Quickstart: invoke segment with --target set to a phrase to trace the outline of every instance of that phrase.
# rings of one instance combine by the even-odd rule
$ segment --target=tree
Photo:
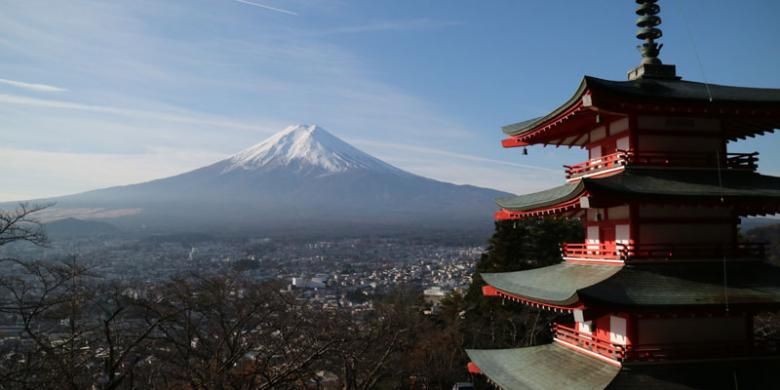
[[[45,245],[48,241],[43,226],[34,214],[38,213],[51,205],[45,204],[39,204],[31,205],[27,203],[20,203],[16,209],[10,210],[0,210],[0,246],[15,242],[28,242],[37,245]]]
[[[560,242],[577,242],[583,239],[582,227],[578,220],[572,220],[541,218],[532,218],[516,221],[497,221],[495,232],[489,242],[487,250],[478,262],[476,271],[465,297],[465,309],[464,334],[466,347],[499,348],[533,345],[547,341],[550,337],[546,324],[555,316],[548,313],[519,304],[508,304],[496,299],[487,299],[482,296],[482,288],[485,284],[479,274],[487,272],[510,272],[548,266],[561,261]]]
[[[316,367],[337,342],[332,336],[328,317],[322,313],[314,313],[280,292],[278,284],[260,283],[245,279],[236,273],[228,275],[195,276],[175,279],[163,285],[155,291],[147,305],[154,314],[147,321],[159,323],[152,345],[153,357],[159,369],[148,381],[164,388],[181,387],[196,389],[271,389],[298,388],[316,380]]]

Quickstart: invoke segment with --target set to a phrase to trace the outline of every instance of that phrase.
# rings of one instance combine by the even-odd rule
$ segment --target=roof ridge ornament
[[[660,11],[660,6],[657,4],[658,0],[635,0],[638,6],[635,12],[639,15],[636,24],[639,29],[636,34],[637,38],[645,42],[637,46],[642,56],[642,61],[640,65],[628,72],[628,76],[629,80],[633,80],[645,78],[668,79],[678,79],[674,65],[664,65],[658,57],[663,45],[654,41],[663,35],[662,30],[658,27],[662,22],[661,18],[657,15]]]
[[[656,4],[657,0],[637,0],[638,6],[636,13],[639,17],[636,22],[637,27],[639,27],[636,37],[645,41],[643,44],[638,47],[642,55],[642,64],[662,64],[658,56],[664,44],[657,44],[654,40],[659,38],[663,35],[661,29],[656,27],[662,23],[661,18],[657,15],[660,11],[660,6]]]

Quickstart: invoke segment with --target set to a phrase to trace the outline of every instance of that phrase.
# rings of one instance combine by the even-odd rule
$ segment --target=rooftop
[[[713,262],[649,264],[617,266],[565,263],[524,271],[482,274],[483,279],[490,285],[504,293],[547,304],[565,306],[574,304],[581,300],[587,304],[603,304],[624,306],[665,307],[671,306],[763,304],[780,305],[780,268],[761,262],[728,263],[726,267],[727,282],[724,286],[724,264],[719,261]]]
[[[780,178],[747,171],[723,171],[719,174],[716,170],[699,170],[634,168],[628,167],[622,172],[603,178],[586,178],[544,191],[523,195],[500,198],[495,201],[499,207],[512,211],[527,211],[543,208],[570,201],[589,193],[597,198],[599,194],[643,197],[652,196],[654,200],[662,200],[667,197],[677,201],[694,200],[699,201],[705,198],[738,202],[748,200],[768,201],[776,204],[780,197]]]
[[[605,388],[619,373],[620,367],[573,351],[556,343],[532,347],[508,349],[482,350],[466,350],[470,359],[489,380],[499,387],[506,389],[598,389]]]
[[[595,118],[600,109],[611,111],[612,115],[629,111],[661,112],[665,109],[680,110],[675,113],[700,113],[710,117],[726,118],[731,121],[724,125],[728,138],[732,139],[774,130],[780,126],[780,89],[729,86],[673,79],[640,78],[635,80],[621,81],[606,80],[589,76],[585,76],[573,96],[558,108],[545,115],[505,126],[501,129],[506,135],[530,143],[535,143],[534,138],[544,133],[555,134],[562,129],[559,125],[565,121],[576,124],[576,128],[585,131],[585,126],[592,127],[597,123]],[[734,121],[734,117],[755,117],[750,126]],[[683,105],[696,106],[698,110],[682,109]]]

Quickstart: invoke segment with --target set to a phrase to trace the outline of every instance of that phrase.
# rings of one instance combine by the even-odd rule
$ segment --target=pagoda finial
[[[635,13],[640,16],[635,23],[639,28],[636,35],[638,39],[644,40],[644,43],[638,47],[642,55],[642,64],[662,64],[658,56],[663,46],[654,41],[662,36],[662,30],[656,27],[662,23],[661,18],[657,15],[660,11],[660,7],[657,3],[657,0],[635,0],[639,5]]]
[[[643,78],[678,79],[674,65],[664,65],[658,57],[663,45],[654,41],[663,35],[661,29],[657,27],[662,23],[661,18],[657,15],[660,11],[660,6],[657,4],[658,0],[635,0],[638,5],[635,13],[640,16],[635,23],[639,28],[635,36],[645,42],[637,46],[642,56],[642,61],[640,65],[628,72],[628,79],[633,80]]]

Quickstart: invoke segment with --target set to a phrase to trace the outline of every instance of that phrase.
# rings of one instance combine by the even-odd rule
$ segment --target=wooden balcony
[[[626,262],[688,261],[728,258],[730,260],[764,260],[766,255],[766,243],[739,243],[735,245],[720,245],[707,243],[695,244],[665,243],[643,244],[625,244],[617,243],[613,244],[569,243],[562,243],[561,248],[562,256],[568,260],[618,260]]]
[[[561,251],[564,258],[570,259],[593,260],[597,259],[616,260],[625,260],[625,256],[629,253],[627,251],[628,245],[620,244],[603,244],[581,243],[563,243],[561,246]]]
[[[667,167],[690,168],[718,168],[717,155],[712,153],[666,152],[640,152],[629,150],[618,150],[617,152],[573,165],[564,165],[567,179],[574,179],[587,176],[602,174],[628,166]],[[751,153],[728,153],[721,167],[722,169],[755,171],[758,167],[758,152]]]
[[[551,325],[553,334],[556,339],[618,361],[655,361],[709,358],[719,358],[753,356],[773,356],[780,355],[780,340],[759,338],[742,341],[716,341],[684,343],[650,344],[633,344],[625,345],[615,344],[601,339],[597,339],[595,334],[584,333],[576,330],[573,324],[564,324],[555,323]]]
[[[603,156],[598,158],[592,159],[573,165],[564,165],[566,172],[566,179],[572,179],[600,173],[604,173],[612,169],[618,169],[627,165],[629,161],[629,155],[627,151],[618,151],[618,152]]]
[[[626,351],[624,346],[615,344],[599,339],[593,334],[588,334],[577,331],[573,325],[566,325],[558,323],[554,323],[551,325],[554,338],[612,359],[620,361],[624,360]]]

